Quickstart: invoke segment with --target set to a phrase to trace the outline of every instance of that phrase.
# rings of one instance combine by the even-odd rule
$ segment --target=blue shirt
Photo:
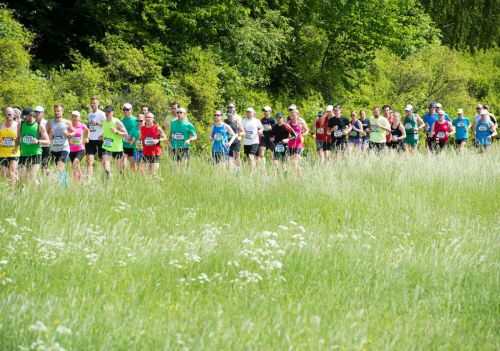
[[[229,133],[228,132],[225,124],[221,124],[223,125],[213,125],[211,134],[212,138],[212,152],[215,153],[222,153],[226,154],[229,151],[227,146]]]
[[[455,137],[456,140],[464,140],[468,139],[468,128],[470,124],[469,118],[461,116],[463,117],[458,117],[454,119],[452,123],[455,128],[456,132]]]
[[[438,118],[438,117],[437,113],[430,114],[428,111],[423,117],[423,120],[426,124],[426,132],[429,133],[431,132],[432,128],[433,125]]]
[[[475,135],[476,143],[480,145],[490,145],[492,141],[491,140],[491,133],[492,135],[491,127],[493,124],[492,122],[488,120],[482,121],[481,120],[477,123],[476,128]]]

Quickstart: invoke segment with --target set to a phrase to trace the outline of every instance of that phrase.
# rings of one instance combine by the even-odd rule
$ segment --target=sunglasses
[[[143,120],[138,120],[139,123],[143,123],[145,121]]]
[[[176,114],[183,114],[183,112],[179,111],[177,111]]]
[[[130,109],[125,109],[124,107],[123,111],[130,111]]]
[[[222,116],[222,114],[215,114],[215,116]]]

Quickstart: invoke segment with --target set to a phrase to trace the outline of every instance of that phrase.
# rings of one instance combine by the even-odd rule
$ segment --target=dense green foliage
[[[62,101],[69,108],[86,109],[90,95],[101,95],[103,103],[119,104],[126,100],[139,104],[150,104],[156,113],[165,114],[169,100],[177,100],[189,107],[195,120],[206,123],[213,111],[232,99],[240,106],[270,104],[279,109],[295,101],[308,119],[326,103],[339,102],[355,109],[390,102],[398,106],[409,102],[421,108],[431,100],[439,100],[451,108],[463,107],[467,110],[477,101],[489,103],[495,111],[500,105],[498,30],[498,0],[473,2],[481,5],[466,4],[462,9],[456,1],[386,0],[329,1],[307,0],[269,1],[188,1],[88,0],[72,2],[34,0],[6,2],[6,8],[0,10],[0,72],[2,81],[0,105],[49,104]],[[485,51],[456,51],[448,47],[480,49],[492,48]]]
[[[176,170],[167,160],[163,163],[161,180],[129,175],[102,182],[101,174],[90,184],[59,187],[56,180],[44,180],[41,187],[27,186],[24,191],[14,192],[0,181],[0,269],[0,345],[2,350],[60,350],[57,345],[67,350],[411,350],[498,350],[500,343],[498,330],[500,298],[499,261],[500,218],[495,207],[499,196],[498,149],[488,154],[466,153],[401,157],[397,155],[352,157],[323,167],[308,165],[302,177],[271,177],[227,172],[195,159],[188,170]]]

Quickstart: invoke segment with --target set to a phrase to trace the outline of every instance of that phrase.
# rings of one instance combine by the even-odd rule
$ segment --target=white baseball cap
[[[253,107],[248,107],[246,110],[246,112],[250,112],[254,113],[255,111]]]
[[[457,109],[457,111],[458,114],[463,114],[464,112],[465,111],[461,108]]]
[[[334,110],[334,106],[333,105],[329,105],[326,107],[326,111],[328,112],[332,112]]]
[[[34,110],[34,112],[44,112],[44,108],[41,106],[36,106]]]
[[[413,106],[410,104],[406,105],[406,106],[404,110],[407,111],[411,111],[409,112],[413,111]]]
[[[441,103],[436,103],[436,108],[441,109],[443,108],[441,107],[443,107]]]
[[[126,102],[123,106],[123,110],[124,109],[132,110],[133,107],[132,104],[131,104],[127,102],[127,104]]]
[[[72,111],[72,116],[76,116],[80,117],[80,112],[75,110],[76,111]]]
[[[296,111],[298,110],[296,105],[295,104],[291,104],[288,108],[289,111]]]
[[[180,107],[181,108],[177,108],[176,112],[180,112],[185,113],[188,111],[184,108]]]
[[[263,109],[264,112],[272,112],[272,108],[269,106],[264,106]]]

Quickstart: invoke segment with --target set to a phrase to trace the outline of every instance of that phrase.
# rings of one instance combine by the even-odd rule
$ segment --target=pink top
[[[84,133],[83,124],[79,122],[76,126],[72,124],[72,127],[75,133],[74,135],[70,137],[69,141],[70,147],[70,152],[78,152],[84,150],[83,135]]]
[[[303,142],[302,127],[299,121],[295,122],[289,121],[289,125],[294,131],[296,135],[295,139],[290,139],[288,143],[288,147],[291,148],[297,149],[298,148],[303,148],[304,146]]]

